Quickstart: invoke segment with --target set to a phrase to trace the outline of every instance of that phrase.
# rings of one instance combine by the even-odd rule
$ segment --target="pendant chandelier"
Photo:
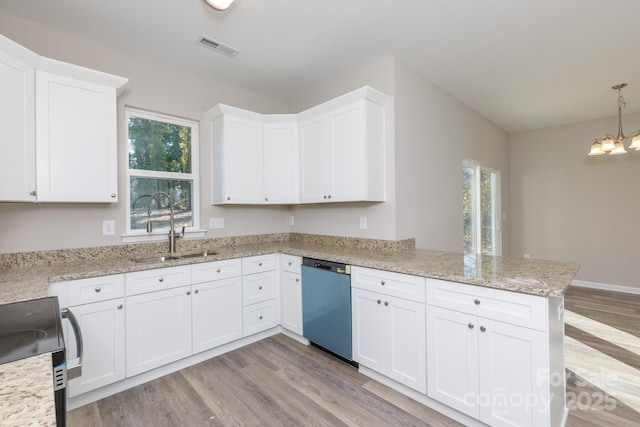
[[[611,88],[618,91],[618,133],[616,137],[607,133],[604,138],[598,139],[592,144],[589,154],[591,156],[609,153],[611,155],[623,154],[627,153],[623,144],[626,139],[632,139],[629,149],[635,149],[636,151],[640,151],[640,130],[637,130],[628,136],[624,136],[622,129],[622,109],[626,106],[622,93],[622,89],[628,85],[625,82],[614,86]]]
[[[226,10],[231,4],[234,0],[204,0],[206,4],[213,8],[217,10],[222,11]]]

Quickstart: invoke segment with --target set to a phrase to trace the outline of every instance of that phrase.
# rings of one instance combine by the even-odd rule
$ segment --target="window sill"
[[[123,243],[132,243],[147,242],[164,241],[168,240],[168,233],[167,229],[162,231],[149,233],[143,232],[145,233],[125,234],[121,235]],[[206,230],[186,230],[183,238],[186,239],[196,238],[200,238],[205,236],[207,232]]]

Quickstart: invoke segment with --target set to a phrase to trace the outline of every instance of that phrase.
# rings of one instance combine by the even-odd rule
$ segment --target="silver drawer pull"
[[[486,332],[486,327],[482,326],[481,325],[480,329],[482,332]]]
[[[301,280],[298,278],[296,278],[295,281],[298,282]]]
[[[261,290],[264,288],[261,286],[260,285],[258,289]]]
[[[292,264],[292,262],[288,262],[288,265],[291,266]]]
[[[191,291],[187,291],[186,294],[186,295],[190,295],[191,293]]]
[[[96,287],[95,290],[96,294],[97,293],[101,292],[101,288],[100,287]]]
[[[193,292],[196,294],[200,293],[199,292],[199,290],[197,289]]]
[[[385,301],[384,305],[387,306],[389,306],[389,302],[387,301]]]
[[[261,267],[263,264],[261,261],[258,265]]]
[[[119,304],[117,307],[117,309],[121,310],[123,308],[123,304]]]
[[[218,273],[222,272],[221,271],[221,269],[219,268],[215,271]]]
[[[380,284],[383,286],[387,283],[383,280],[381,280]]]
[[[382,301],[378,299],[377,302],[377,304],[381,304]]]
[[[159,282],[163,282],[164,280],[163,276],[162,278],[161,276],[158,280]]]
[[[262,320],[263,318],[262,314],[260,317],[259,315],[259,320]]]
[[[469,322],[468,327],[469,329],[473,329],[474,328],[474,324],[470,323]]]
[[[479,299],[475,299],[474,301],[475,305],[480,305],[480,301]]]
[[[115,193],[111,193],[111,197],[114,198],[116,198],[116,194]]]

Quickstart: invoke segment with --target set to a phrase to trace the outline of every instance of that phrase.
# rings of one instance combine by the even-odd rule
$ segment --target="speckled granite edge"
[[[415,248],[415,239],[409,239],[396,241],[388,240],[291,233],[274,233],[270,234],[178,240],[177,250],[184,252],[215,248],[223,248],[293,241],[305,243],[360,249],[397,251],[402,250],[410,250]],[[167,242],[159,242],[79,248],[0,254],[0,268],[37,266],[63,263],[153,255],[166,252]]]
[[[0,426],[56,426],[55,402],[53,388],[53,375],[51,354],[47,353],[0,365]]]

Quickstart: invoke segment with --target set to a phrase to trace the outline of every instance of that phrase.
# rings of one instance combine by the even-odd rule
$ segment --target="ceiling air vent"
[[[200,44],[213,50],[218,53],[222,54],[229,57],[235,57],[239,52],[239,51],[231,47],[216,41],[205,36],[201,36],[199,40]]]

